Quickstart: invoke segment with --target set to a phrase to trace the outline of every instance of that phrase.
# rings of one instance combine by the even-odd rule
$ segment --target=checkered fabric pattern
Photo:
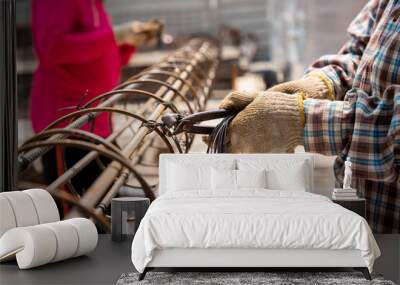
[[[321,72],[333,86],[336,101],[305,99],[306,126],[304,131],[305,147],[307,151],[337,156],[334,169],[337,180],[342,182],[344,169],[344,162],[349,155],[352,161],[354,182],[357,189],[364,193],[367,201],[367,219],[374,232],[385,233],[400,233],[400,181],[399,177],[400,157],[400,84],[400,66],[400,0],[371,0],[349,26],[350,39],[336,55],[323,56],[312,65],[309,70]]]

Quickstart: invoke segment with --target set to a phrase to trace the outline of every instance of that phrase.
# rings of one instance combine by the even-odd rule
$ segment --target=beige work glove
[[[145,22],[134,21],[118,26],[114,27],[114,33],[116,40],[118,44],[128,44],[136,47],[143,46],[152,46],[158,43],[160,39],[163,28],[163,24],[157,20],[152,20]]]
[[[283,92],[281,93],[291,94],[302,93],[308,98],[322,99],[326,99],[335,100],[332,85],[324,75],[319,72],[312,72],[301,79],[287,82],[280,84],[268,89],[268,91]]]
[[[279,153],[294,152],[296,145],[303,145],[304,111],[303,96],[300,94],[291,95],[278,92],[272,92],[269,91],[261,93],[249,104],[241,111],[236,116],[229,125],[227,137],[227,151],[234,153]]]
[[[237,111],[237,112],[242,110],[243,109],[255,99],[257,95],[257,93],[252,93],[240,91],[233,91],[227,95],[222,101],[219,105],[219,108],[228,110]]]

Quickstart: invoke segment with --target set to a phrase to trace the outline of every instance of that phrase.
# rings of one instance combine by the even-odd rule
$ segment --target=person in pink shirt
[[[67,107],[76,106],[85,102],[102,93],[109,91],[119,83],[121,67],[128,62],[131,56],[139,45],[146,45],[154,41],[155,36],[160,34],[162,26],[158,21],[140,22],[133,22],[113,29],[103,4],[102,0],[32,0],[32,25],[34,45],[39,64],[34,75],[30,99],[30,115],[34,131],[39,132],[56,119],[75,110]],[[93,132],[105,138],[110,132],[107,114],[103,114],[96,119]],[[54,173],[55,165],[55,154],[53,150],[43,158],[46,179],[51,180],[58,176]],[[67,149],[67,164],[71,165],[83,156],[83,152],[75,149]],[[82,128],[89,130],[88,125]]]

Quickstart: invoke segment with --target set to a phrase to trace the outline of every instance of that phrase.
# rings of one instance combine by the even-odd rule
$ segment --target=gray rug
[[[134,273],[122,274],[116,285],[129,285],[138,284],[142,285],[149,284],[155,284],[159,285],[168,284],[174,285],[199,284],[211,284],[215,285],[220,284],[224,285],[243,284],[291,285],[304,284],[344,285],[363,284],[395,285],[395,283],[383,279],[382,276],[372,275],[373,281],[366,280],[361,273],[357,272],[268,272],[148,272],[144,280],[138,281],[138,273]]]

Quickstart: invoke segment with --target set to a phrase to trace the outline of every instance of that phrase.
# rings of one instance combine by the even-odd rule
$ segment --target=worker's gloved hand
[[[240,91],[233,91],[227,95],[222,101],[219,106],[220,109],[222,109],[234,111],[240,111],[243,109],[255,99],[257,95],[257,93],[252,93]]]
[[[123,44],[123,43],[135,46],[137,47],[142,46],[153,46],[157,44],[160,40],[163,28],[163,24],[157,20],[149,20],[151,21],[143,22],[135,21],[115,27],[114,30],[115,37],[118,44]]]
[[[287,82],[280,84],[268,89],[268,91],[283,92],[281,93],[291,94],[302,93],[308,98],[322,99],[326,99],[335,100],[333,92],[333,88],[330,82],[321,74],[317,72],[312,72],[301,79]]]
[[[261,93],[249,104],[241,111],[236,116],[232,121],[228,129],[227,142],[226,146],[228,151],[234,153],[277,153],[294,152],[295,146],[303,144],[304,114],[303,96],[300,94],[291,95],[278,92],[271,92],[267,91]]]

